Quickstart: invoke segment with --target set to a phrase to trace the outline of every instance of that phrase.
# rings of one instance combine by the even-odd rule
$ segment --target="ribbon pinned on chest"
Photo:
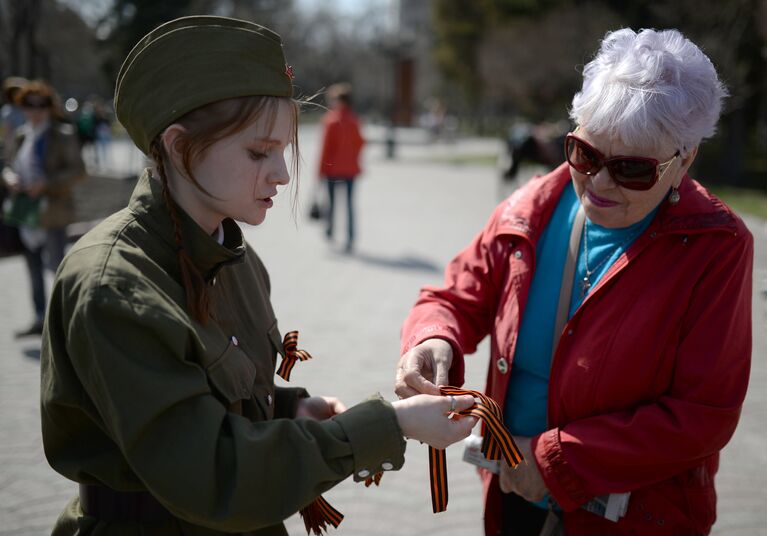
[[[283,341],[283,345],[285,354],[277,373],[281,377],[286,381],[290,381],[290,374],[297,361],[305,361],[312,358],[310,354],[304,350],[297,349],[298,331],[291,331],[285,334]]]
[[[473,407],[454,413],[448,416],[474,416],[483,420],[485,427],[484,437],[481,450],[487,459],[498,460],[503,456],[506,462],[513,468],[523,461],[523,456],[514,442],[512,436],[503,423],[502,413],[497,403],[489,397],[477,391],[467,390],[449,386],[441,386],[440,393],[445,396],[471,395],[479,400]],[[429,447],[429,457],[431,492],[433,512],[438,513],[446,510],[448,501],[448,491],[447,468],[445,450]]]

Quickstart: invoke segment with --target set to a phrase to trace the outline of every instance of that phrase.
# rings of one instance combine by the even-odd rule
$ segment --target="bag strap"
[[[552,350],[552,360],[555,353],[564,327],[567,322],[572,292],[573,283],[577,258],[585,221],[585,214],[582,204],[578,210],[571,230],[567,256],[566,260],[560,289],[559,300],[553,335]]]

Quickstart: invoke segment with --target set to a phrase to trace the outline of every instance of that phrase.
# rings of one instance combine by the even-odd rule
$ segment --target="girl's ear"
[[[177,123],[173,123],[165,129],[161,136],[161,141],[163,145],[164,151],[168,158],[169,162],[175,171],[182,176],[186,177],[186,171],[183,162],[182,150],[183,146],[183,137],[187,132],[185,127]]]

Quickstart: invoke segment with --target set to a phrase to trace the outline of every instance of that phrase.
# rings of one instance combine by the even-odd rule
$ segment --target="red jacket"
[[[361,135],[359,122],[357,117],[351,109],[342,105],[340,107],[329,111],[322,118],[323,132],[323,137],[320,161],[320,176],[325,177],[354,178],[361,172],[359,161],[360,153],[365,141]]]
[[[567,536],[602,534],[705,534],[716,520],[714,480],[720,452],[734,432],[746,391],[750,369],[753,238],[740,219],[730,209],[687,175],[679,188],[681,200],[677,205],[663,204],[650,226],[607,272],[566,325],[551,366],[548,405],[549,430],[533,439],[534,458],[554,499],[562,506]],[[517,336],[535,266],[536,245],[570,176],[566,164],[548,175],[534,179],[498,207],[483,230],[447,267],[445,287],[425,287],[403,327],[402,353],[429,337],[448,339],[455,351],[450,377],[451,385],[463,385],[464,354],[471,353],[486,335],[491,334],[491,353],[486,392],[502,405],[505,399]],[[628,513],[616,524],[578,508],[596,495],[631,491]],[[501,505],[498,478],[484,472],[486,534],[500,534]]]

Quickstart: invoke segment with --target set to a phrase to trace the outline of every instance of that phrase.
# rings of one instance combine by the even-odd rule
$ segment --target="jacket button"
[[[506,374],[508,372],[509,364],[508,366],[508,361],[503,357],[499,357],[496,363],[498,371],[502,374]]]
[[[393,469],[394,467],[392,463],[388,462],[383,462],[381,466],[384,471],[389,471]]]
[[[271,406],[273,401],[272,395],[271,394],[267,394],[266,399],[268,407],[269,406]]]
[[[234,346],[238,346],[239,344],[239,342],[236,336],[232,336],[231,338],[231,342]]]
[[[362,478],[366,478],[370,476],[370,471],[366,469],[362,469],[357,473],[358,477]]]
[[[516,250],[514,253],[515,258],[518,259],[522,258],[522,254],[523,255],[521,250]]]
[[[211,285],[214,286],[215,286],[217,282],[217,278],[216,277],[213,277],[212,281],[211,279]]]

